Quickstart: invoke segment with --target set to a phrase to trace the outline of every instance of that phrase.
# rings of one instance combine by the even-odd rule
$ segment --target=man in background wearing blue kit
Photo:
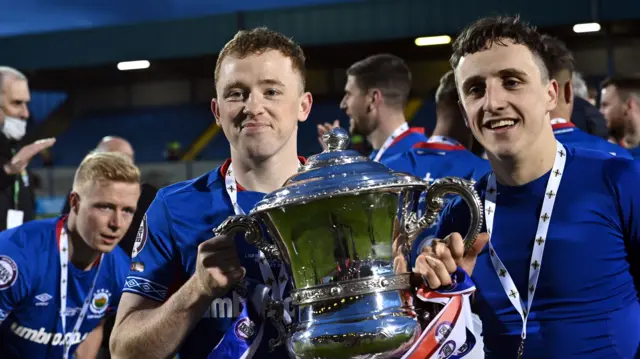
[[[33,221],[0,233],[0,345],[2,358],[11,359],[35,358],[44,359],[75,358],[95,358],[102,339],[102,319],[108,311],[117,307],[130,263],[129,258],[117,245],[130,226],[140,193],[138,169],[125,157],[115,154],[101,153],[88,155],[77,169],[70,199],[70,211],[68,215],[50,219]]]
[[[585,132],[578,128],[571,120],[571,116],[575,101],[575,96],[572,79],[575,71],[575,61],[573,56],[564,43],[558,39],[547,35],[543,35],[543,42],[545,49],[545,60],[549,67],[550,75],[558,84],[558,102],[555,109],[551,111],[551,122],[555,137],[562,143],[574,147],[583,148],[602,151],[626,158],[631,158],[630,152],[618,145],[611,143],[606,140]]]
[[[405,116],[405,108],[408,102],[412,84],[412,74],[404,60],[392,54],[378,54],[370,56],[351,65],[347,70],[347,81],[345,85],[345,94],[342,99],[340,105],[350,119],[350,133],[364,136],[373,149],[369,158],[377,162],[408,150],[416,143],[426,141],[423,128],[410,127]],[[318,125],[318,138],[322,144],[322,136],[332,128],[340,126],[337,120],[332,124]]]

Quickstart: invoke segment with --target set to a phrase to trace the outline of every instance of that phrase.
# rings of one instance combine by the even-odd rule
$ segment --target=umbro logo
[[[35,297],[36,301],[35,305],[38,306],[48,306],[49,302],[53,297],[49,294],[47,293],[43,293],[36,296]]]

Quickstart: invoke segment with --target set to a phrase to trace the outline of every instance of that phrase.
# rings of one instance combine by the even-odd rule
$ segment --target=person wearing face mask
[[[0,66],[0,125],[2,129],[0,136],[0,163],[3,171],[0,171],[0,231],[18,226],[27,221],[35,219],[35,197],[29,185],[29,177],[26,168],[32,158],[38,153],[45,149],[50,147],[55,143],[55,139],[46,139],[38,141],[20,148],[20,142],[25,135],[27,121],[29,114],[27,106],[30,100],[30,93],[26,76],[13,68]]]

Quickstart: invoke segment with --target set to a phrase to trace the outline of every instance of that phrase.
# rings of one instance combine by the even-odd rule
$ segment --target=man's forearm
[[[123,318],[118,318],[110,342],[110,347],[113,359],[126,359],[130,358],[141,359],[148,358],[153,359],[168,358],[177,352],[179,347],[196,323],[200,320],[212,301],[212,298],[203,297],[198,289],[196,279],[192,277],[162,305],[153,309],[136,310],[131,312]]]
[[[104,330],[104,318],[97,327],[92,330],[85,340],[79,345],[75,353],[75,359],[96,359],[98,355],[103,338]]]

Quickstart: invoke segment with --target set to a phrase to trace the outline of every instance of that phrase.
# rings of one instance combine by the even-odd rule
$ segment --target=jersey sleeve
[[[412,167],[412,162],[408,155],[408,152],[401,152],[403,153],[396,154],[384,159],[381,159],[381,163],[394,171],[399,172],[407,173],[415,175],[413,165]]]
[[[638,190],[640,185],[640,161],[637,161],[615,158],[608,161],[608,166],[605,167],[604,171],[609,177],[610,184],[613,188],[617,199],[621,216],[621,222],[623,235],[626,243],[636,256],[640,254],[640,190]]]
[[[449,201],[441,211],[435,224],[421,233],[413,244],[413,256],[412,261],[421,253],[424,246],[429,245],[433,239],[437,238],[442,239],[451,233],[458,232],[464,237],[467,233],[470,222],[469,210],[465,202],[458,195]]]
[[[132,251],[132,261],[123,291],[140,295],[156,301],[163,302],[167,299],[169,289],[176,277],[180,263],[179,256],[172,233],[171,220],[163,192],[161,190],[151,204],[141,222]]]
[[[618,157],[619,157],[632,160],[633,158],[630,152],[627,150],[619,146],[616,146],[614,145],[612,153]]]
[[[29,295],[31,287],[31,279],[33,271],[30,266],[37,265],[38,262],[32,258],[28,260],[28,249],[22,244],[27,243],[23,237],[23,233],[19,227],[13,230],[6,231],[0,235],[0,324],[8,317],[10,313],[20,305]]]

